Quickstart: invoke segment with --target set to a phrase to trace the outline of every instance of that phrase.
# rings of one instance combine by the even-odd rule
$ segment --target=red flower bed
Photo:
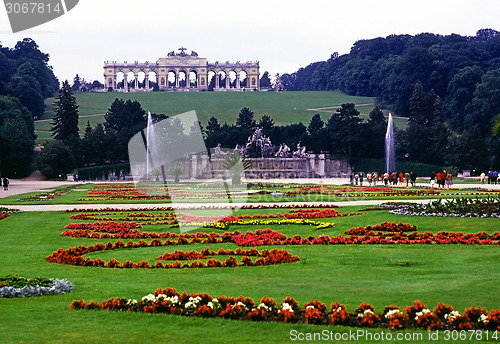
[[[111,258],[107,263],[99,258],[93,259],[83,257],[83,255],[93,252],[108,250],[114,250],[126,248],[146,247],[168,245],[171,243],[167,240],[164,245],[160,239],[155,239],[149,243],[142,241],[136,243],[130,242],[126,244],[120,241],[113,243],[109,242],[105,245],[100,243],[89,246],[78,246],[73,248],[65,249],[61,248],[46,258],[47,261],[56,263],[81,266],[90,266],[114,268],[191,268],[224,267],[255,266],[274,265],[297,262],[300,257],[292,255],[285,250],[278,249],[266,250],[259,252],[255,249],[245,250],[238,249],[234,251],[221,249],[216,252],[209,249],[205,249],[200,252],[192,251],[187,252],[181,251],[176,251],[172,253],[166,253],[156,259],[161,260],[177,260],[172,264],[168,263],[164,265],[160,262],[156,262],[154,266],[145,261],[135,263],[128,260],[122,263]],[[224,262],[213,259],[209,259],[207,263],[199,262],[198,260],[220,255],[230,255]],[[178,260],[195,260],[194,262],[181,264]],[[242,260],[239,263],[232,255],[243,256]],[[258,257],[254,262],[250,257]]]
[[[211,243],[232,242],[242,246],[283,245],[302,245],[321,244],[325,245],[344,244],[454,244],[477,245],[500,245],[500,233],[489,234],[484,232],[475,233],[449,232],[441,232],[434,234],[430,232],[418,233],[416,226],[400,223],[384,223],[372,226],[353,228],[345,232],[345,236],[333,236],[321,235],[317,237],[313,236],[302,237],[298,235],[291,237],[270,229],[260,230],[243,234],[238,231],[221,234],[215,233],[178,234],[167,232],[162,233],[150,232],[140,232],[136,229],[142,226],[133,222],[119,224],[111,222],[109,223],[98,223],[88,224],[84,223],[68,225],[66,231],[62,233],[63,236],[78,237],[128,239],[157,238],[168,239],[164,245],[183,245],[193,243]]]
[[[363,303],[352,313],[347,312],[346,307],[338,302],[332,303],[328,312],[326,305],[316,300],[311,301],[301,306],[292,298],[287,297],[278,306],[274,300],[266,297],[262,298],[259,304],[254,303],[253,299],[241,297],[235,298],[223,296],[213,297],[208,294],[188,294],[184,292],[180,295],[175,289],[168,288],[157,290],[152,294],[143,297],[140,301],[122,298],[114,298],[100,303],[93,301],[74,300],[69,308],[77,310],[86,309],[96,309],[151,313],[160,313],[202,317],[217,317],[229,319],[257,321],[275,321],[304,323],[320,325],[335,324],[357,327],[388,328],[392,330],[409,329],[434,330],[438,329],[459,330],[483,330],[496,331],[500,330],[500,310],[493,310],[489,313],[483,308],[469,308],[462,314],[453,310],[452,306],[446,306],[440,303],[434,311],[428,310],[422,302],[416,300],[413,306],[405,306],[403,311],[393,305],[384,308],[382,314],[376,314],[373,306]],[[492,332],[492,336],[498,336],[498,332]]]

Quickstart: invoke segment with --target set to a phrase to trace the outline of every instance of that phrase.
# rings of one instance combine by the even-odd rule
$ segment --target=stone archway
[[[259,90],[259,62],[233,63],[228,61],[224,63],[208,63],[207,58],[200,58],[196,52],[187,53],[183,46],[178,52],[172,51],[168,53],[166,57],[160,58],[154,64],[147,61],[143,63],[136,61],[134,63],[110,61],[105,62],[104,69],[105,89],[128,91],[147,91],[154,90],[150,83],[153,78],[158,90],[173,91],[177,90],[196,91],[211,89],[215,90],[234,91],[250,88],[254,90]],[[120,88],[120,82],[123,82],[124,86]],[[123,73],[123,79],[120,78]]]

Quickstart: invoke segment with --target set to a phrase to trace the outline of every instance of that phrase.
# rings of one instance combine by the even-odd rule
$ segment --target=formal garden
[[[4,198],[7,208],[0,209],[0,295],[2,336],[7,342],[40,341],[85,343],[94,342],[137,342],[146,335],[151,342],[227,342],[287,342],[291,340],[329,340],[333,342],[372,342],[374,338],[414,343],[428,342],[435,334],[440,342],[465,342],[497,342],[500,328],[500,297],[498,293],[500,236],[498,222],[500,212],[499,191],[485,189],[446,189],[249,183],[247,204],[241,204],[228,216],[223,203],[206,201],[224,197],[205,184],[185,195],[186,203],[171,203],[169,194],[177,192],[175,186],[161,197],[133,189],[132,183],[75,184],[54,190]],[[49,204],[68,205],[66,211],[22,211],[17,208]],[[351,201],[369,201],[370,205],[341,205]]]

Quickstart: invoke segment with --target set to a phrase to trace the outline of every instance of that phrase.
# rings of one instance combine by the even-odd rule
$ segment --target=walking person
[[[480,176],[480,180],[481,184],[484,184],[486,180],[486,175],[483,171]]]
[[[497,170],[495,170],[492,174],[492,184],[496,184],[495,185],[497,184],[498,176],[499,174]]]
[[[447,188],[451,188],[452,184],[453,184],[452,179],[452,175],[451,173],[447,173],[446,176],[446,186]]]
[[[433,170],[430,176],[430,185],[432,189],[434,186],[436,174]]]
[[[7,177],[5,177],[2,179],[2,183],[4,190],[4,191],[8,191],[8,189],[9,181]]]
[[[368,172],[367,175],[367,181],[370,188],[372,184],[372,173]]]
[[[410,175],[407,171],[404,175],[405,180],[406,184],[406,187],[408,187],[410,179]]]
[[[417,176],[415,172],[413,170],[410,174],[410,178],[412,187],[415,187],[416,183]]]

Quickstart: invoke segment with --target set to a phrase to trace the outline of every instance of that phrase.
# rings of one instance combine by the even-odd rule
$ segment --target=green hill
[[[172,116],[188,111],[195,110],[200,120],[204,126],[212,115],[218,118],[219,122],[235,123],[236,119],[241,108],[248,107],[255,113],[257,122],[262,115],[268,115],[272,117],[277,125],[281,125],[302,122],[307,125],[314,113],[320,113],[325,122],[342,103],[354,103],[362,115],[366,116],[374,108],[374,98],[368,97],[349,96],[341,92],[335,91],[305,91],[303,92],[172,92],[132,93],[80,93],[74,94],[79,105],[80,117],[80,129],[82,134],[88,120],[93,127],[96,123],[104,122],[104,114],[114,99],[119,98],[137,100],[146,111],[161,113]],[[55,99],[51,98],[46,101],[47,108],[43,119],[36,122],[35,126],[38,137],[38,143],[50,138],[51,119],[53,114],[52,105]],[[399,125],[404,125],[404,119]]]

